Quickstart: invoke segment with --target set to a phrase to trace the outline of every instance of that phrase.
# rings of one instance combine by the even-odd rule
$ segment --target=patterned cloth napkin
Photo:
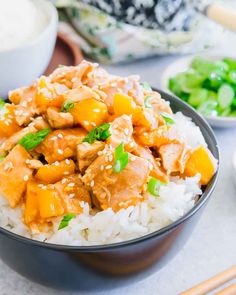
[[[152,18],[152,22],[148,22],[146,18],[132,12],[132,6],[128,7],[125,13],[117,15],[114,7],[110,8],[106,5],[111,2],[117,3],[120,1],[88,0],[83,1],[77,0],[55,0],[53,1],[60,10],[63,8],[64,17],[60,24],[60,30],[70,36],[81,48],[86,55],[91,58],[103,63],[112,63],[125,62],[156,55],[182,53],[182,54],[200,51],[207,47],[214,45],[223,31],[221,27],[213,23],[200,14],[196,12],[193,6],[192,0],[159,0],[158,4],[153,10],[158,21]],[[153,0],[134,0],[132,5],[140,5],[144,3],[152,3]],[[201,9],[204,9],[206,0],[201,0],[202,5]],[[176,6],[173,6],[173,2],[176,2]],[[178,2],[181,7],[177,6]],[[131,8],[130,13],[127,11]],[[123,16],[123,21],[120,20]]]

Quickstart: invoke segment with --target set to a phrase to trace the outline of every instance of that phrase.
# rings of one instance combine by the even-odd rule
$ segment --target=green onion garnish
[[[162,112],[160,113],[163,118],[165,121],[167,125],[173,125],[175,122],[173,118],[168,114],[164,112]]]
[[[2,109],[5,105],[5,101],[2,100],[4,99],[0,98],[0,109]]]
[[[0,155],[0,162],[2,162],[5,158],[5,156]]]
[[[72,213],[68,213],[70,214],[66,214],[61,221],[59,225],[58,230],[60,230],[68,226],[71,219],[72,219],[76,217],[76,214]]]
[[[152,91],[152,89],[150,85],[146,82],[143,82],[142,85],[144,89],[144,90],[148,91]]]
[[[124,143],[121,143],[115,150],[114,155],[115,161],[113,165],[113,170],[115,173],[119,173],[125,169],[128,164],[129,161],[128,152],[125,152],[124,149]]]
[[[70,100],[66,100],[63,104],[61,108],[61,112],[66,112],[64,113],[69,112],[69,110],[74,108],[74,102]]]
[[[146,108],[152,108],[151,100],[153,99],[153,96],[149,95],[145,97],[144,100],[144,104]]]
[[[23,146],[26,150],[31,150],[38,146],[45,138],[50,132],[51,131],[48,127],[47,129],[44,129],[33,134],[31,133],[26,134],[18,143]]]
[[[153,177],[152,176],[149,180],[148,185],[148,192],[154,196],[159,197],[159,191],[161,186],[166,185],[166,184],[160,181]]]
[[[89,132],[87,136],[83,139],[83,142],[93,143],[95,140],[104,141],[109,137],[111,136],[110,131],[109,133],[110,124],[108,123],[106,123],[101,125],[97,127],[96,127]]]

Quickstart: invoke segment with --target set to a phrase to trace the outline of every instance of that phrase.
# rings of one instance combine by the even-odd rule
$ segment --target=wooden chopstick
[[[233,284],[227,287],[216,293],[214,294],[217,295],[235,295],[236,293],[236,283],[234,284]]]
[[[236,278],[236,266],[233,266],[228,269],[203,282],[179,294],[180,295],[204,295],[208,292],[220,286],[234,278]],[[236,290],[236,285],[236,284],[234,285],[230,285],[232,286],[232,290]],[[228,295],[228,293],[222,293],[218,293],[216,294],[221,294]],[[227,288],[223,289],[227,292]],[[230,294],[236,294],[236,292],[234,293],[229,293]]]

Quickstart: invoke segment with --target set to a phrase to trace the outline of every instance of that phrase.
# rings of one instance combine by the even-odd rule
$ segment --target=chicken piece
[[[91,202],[90,195],[87,188],[84,185],[77,175],[73,174],[75,175],[72,175],[62,179],[62,181],[58,182],[54,185],[56,190],[60,196],[66,214],[67,213],[74,213],[78,214],[82,212],[82,208],[80,204],[82,201],[87,203],[91,206]]]
[[[36,90],[37,82],[34,82],[33,84],[27,87],[22,87],[9,92],[9,100],[15,104],[16,105],[17,105],[23,102],[23,101],[27,101],[32,100],[35,94]]]
[[[37,153],[43,154],[47,162],[50,164],[57,161],[61,161],[68,158],[75,156],[76,156],[76,148],[78,144],[82,142],[82,140],[86,137],[87,133],[84,129],[80,128],[75,128],[73,129],[55,130],[51,132],[41,144],[35,149]]]
[[[152,153],[148,147],[140,146],[142,145],[137,145],[137,147],[133,152],[133,154],[149,161],[151,170],[150,175],[156,178],[165,183],[168,183],[169,180],[167,175],[166,174],[162,169],[158,160],[156,160],[152,154]]]
[[[159,149],[159,153],[161,157],[162,163],[164,168],[167,172],[169,174],[173,172],[178,172],[183,173],[184,171],[185,166],[186,162],[188,159],[189,155],[188,151],[185,147],[184,144],[178,143],[169,143],[171,144],[166,144],[162,145]]]
[[[84,170],[88,168],[88,167],[98,156],[98,152],[104,149],[105,145],[105,143],[101,141],[95,141],[94,143],[90,144],[86,142],[81,143],[77,145],[77,159],[79,167],[80,172],[84,172]]]
[[[135,127],[135,132],[134,130],[135,136],[135,140],[139,142],[140,144],[144,146],[153,147],[158,149],[161,145],[172,143],[179,143],[179,140],[172,138],[173,137],[169,134],[167,125],[163,125],[154,130],[147,131],[146,128]]]
[[[93,98],[96,100],[101,101],[100,97],[97,92],[94,91],[90,88],[86,86],[82,85],[77,88],[70,90],[66,91],[62,96],[64,101],[68,100],[72,101],[76,103],[81,101],[82,100]]]
[[[16,207],[20,202],[23,195],[26,189],[26,185],[28,180],[32,175],[33,170],[27,166],[26,161],[31,159],[31,157],[27,151],[21,146],[17,145],[0,164],[0,191],[4,197],[8,200],[9,203],[12,208]]]
[[[22,138],[27,134],[30,133],[35,133],[40,130],[44,129],[49,128],[49,126],[45,120],[41,117],[38,117],[31,123],[26,127],[23,129],[22,129],[11,136],[7,139],[5,141],[1,146],[0,149],[0,155],[4,155],[12,149],[19,141]]]
[[[56,108],[48,108],[47,111],[47,118],[49,123],[52,128],[56,129],[60,129],[73,127],[74,123],[74,120],[72,115],[68,112],[66,113],[60,112],[60,110]]]
[[[191,150],[190,156],[185,166],[184,175],[190,177],[192,177],[199,173],[201,176],[200,184],[203,185],[207,185],[213,176],[217,168],[217,161],[208,149],[202,146],[201,146],[199,147],[198,147],[192,151]]]
[[[149,95],[153,96],[153,99],[151,103],[153,109],[156,114],[160,114],[160,112],[164,112],[170,114],[172,114],[172,110],[171,110],[169,102],[162,99],[160,94],[158,92],[152,91],[152,92],[147,95]]]
[[[56,69],[50,76],[51,82],[54,83],[56,82],[62,84],[66,85],[67,87],[71,89],[83,84],[87,81],[87,77],[89,73],[93,70],[96,65],[91,63],[84,60],[78,66],[74,67],[61,67]]]
[[[74,160],[65,159],[67,160],[65,160],[61,162],[57,162],[40,167],[35,175],[35,178],[40,181],[44,183],[51,183],[51,184],[55,183],[59,181],[66,175],[70,175],[74,173],[75,169],[75,165],[73,161]]]
[[[111,136],[107,139],[107,143],[113,145],[111,146],[115,148],[122,142],[123,142],[127,151],[131,151],[135,149],[136,148],[136,144],[132,136],[133,132],[132,120],[130,116],[124,115],[118,118],[117,118],[112,122],[109,130],[111,134]]]
[[[135,205],[139,202],[143,200],[142,192],[145,191],[148,180],[150,169],[149,162],[146,160],[136,156],[129,154],[129,162],[125,169],[119,173],[114,173],[111,165],[107,165],[105,158],[107,156],[103,155],[99,156],[88,168],[83,176],[82,180],[87,186],[91,188],[93,193],[100,204],[101,208],[104,210],[110,207],[116,212],[122,208],[127,208],[128,206]]]

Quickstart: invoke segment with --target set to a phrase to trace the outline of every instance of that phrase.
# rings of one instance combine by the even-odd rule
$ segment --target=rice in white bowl
[[[148,194],[146,200],[135,206],[131,206],[126,209],[123,209],[115,213],[111,208],[97,213],[93,212],[89,212],[89,207],[87,203],[82,203],[83,209],[83,213],[71,220],[68,226],[60,230],[57,229],[62,218],[55,218],[53,222],[53,228],[46,233],[31,233],[22,220],[22,210],[20,207],[12,209],[4,197],[0,197],[0,226],[20,235],[41,241],[58,244],[83,246],[115,243],[139,237],[160,229],[172,223],[177,220],[189,211],[194,205],[197,198],[202,192],[199,184],[200,174],[193,177],[187,177],[184,179],[177,177],[172,177],[168,185],[161,187],[159,198]],[[191,119],[179,112],[174,115],[175,123],[169,130],[170,134],[176,134],[176,129],[178,132],[178,138],[180,138],[189,146],[194,148],[200,145],[207,146],[200,129],[193,123]],[[217,167],[217,162],[214,166]]]

